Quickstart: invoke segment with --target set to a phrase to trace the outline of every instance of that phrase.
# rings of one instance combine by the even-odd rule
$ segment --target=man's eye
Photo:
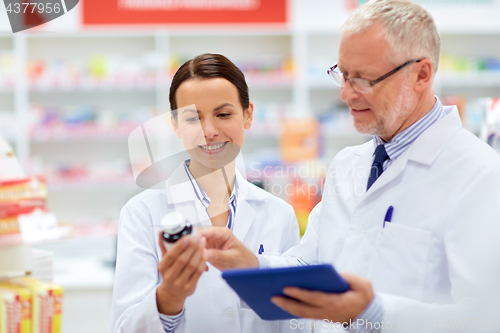
[[[192,117],[185,120],[188,122],[194,122],[199,120],[199,118],[197,117]]]

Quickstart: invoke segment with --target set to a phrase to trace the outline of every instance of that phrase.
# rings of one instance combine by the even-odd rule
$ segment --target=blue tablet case
[[[266,269],[240,269],[224,271],[221,275],[236,292],[259,316],[262,320],[278,320],[296,318],[297,317],[279,308],[270,301],[271,297],[277,295],[284,296],[282,289],[287,286],[294,286],[304,289],[322,291],[332,293],[341,293],[350,289],[347,283],[335,270],[331,265],[313,265],[306,266]]]

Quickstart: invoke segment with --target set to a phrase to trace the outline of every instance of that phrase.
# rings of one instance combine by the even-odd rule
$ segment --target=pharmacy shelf
[[[71,238],[73,234],[73,227],[69,226],[60,226],[53,229],[42,231],[38,231],[30,235],[24,235],[19,234],[7,235],[0,236],[0,248],[11,247],[21,245],[35,245],[47,243]]]
[[[59,79],[55,79],[41,80],[29,83],[29,92],[57,93],[72,92],[104,92],[115,91],[129,93],[148,92],[163,88],[166,89],[170,86],[171,79],[157,80],[154,78],[149,78],[133,80],[123,79],[115,79],[111,78],[104,81],[92,80],[88,80],[82,83],[81,80]],[[294,84],[293,78],[288,75],[247,75],[247,83],[250,88],[259,89],[292,89]],[[12,93],[13,90],[0,91],[1,92]]]
[[[104,182],[101,182],[90,179],[91,180],[72,181],[74,180],[51,182],[49,179],[48,188],[49,192],[52,191],[63,192],[80,191],[95,192],[132,191],[136,191],[140,188],[134,184],[130,184],[130,179],[120,182],[119,181],[113,182],[108,181]]]
[[[102,129],[90,127],[84,127],[78,128],[71,129],[67,128],[51,129],[36,129],[31,135],[31,142],[40,144],[47,143],[67,143],[76,142],[103,141],[119,141],[117,142],[127,141],[130,134],[135,127],[126,128],[119,130],[115,129],[111,130]]]
[[[0,92],[10,95],[20,127],[9,139],[14,142],[22,160],[33,154],[49,163],[58,163],[71,154],[72,162],[92,151],[85,163],[100,162],[128,158],[126,144],[132,128],[120,129],[103,129],[77,125],[73,128],[53,129],[41,128],[31,131],[31,105],[45,110],[55,107],[56,113],[73,112],[78,106],[85,105],[98,115],[104,112],[116,114],[113,125],[119,124],[121,114],[138,114],[144,108],[160,114],[168,110],[168,91],[173,71],[185,60],[203,52],[222,53],[239,65],[245,72],[252,100],[256,106],[254,127],[248,132],[244,151],[253,152],[260,147],[279,149],[279,130],[270,131],[256,121],[278,121],[276,114],[297,117],[319,116],[340,111],[340,90],[326,74],[326,69],[337,61],[340,36],[335,29],[310,29],[273,28],[257,29],[241,28],[227,29],[198,27],[191,29],[105,31],[93,30],[52,34],[44,33],[2,36],[1,48],[11,50],[17,61],[16,73],[24,73],[16,83],[10,79],[0,82]],[[490,91],[500,87],[500,75],[494,71],[480,74],[448,75],[441,73],[436,78],[437,91],[454,92],[476,95],[483,87]],[[58,193],[82,191],[103,196],[134,189],[118,182],[107,184],[86,180],[83,184],[65,181],[49,184],[49,189]],[[464,47],[455,40],[456,32],[443,31],[443,52],[458,57],[499,57],[498,46],[484,47]],[[89,57],[102,54],[109,61],[122,60],[129,65],[135,60],[139,63],[127,73],[137,73],[131,77],[108,74],[97,80],[95,76],[96,68],[88,71]],[[325,150],[336,149],[368,140],[368,136],[359,135],[340,123],[323,131]],[[493,45],[499,37],[500,31],[491,33],[481,32],[465,36],[472,44],[478,37],[483,45]],[[46,63],[40,67],[46,73],[29,77],[29,65],[36,65],[38,60]],[[284,113],[270,104],[289,105]],[[273,69],[279,59],[283,61],[282,70]],[[58,65],[69,72],[57,73]],[[177,140],[173,135],[171,145],[177,145]],[[121,73],[114,66],[110,73]],[[75,205],[75,214],[82,214]],[[113,207],[118,214],[120,207]],[[83,148],[86,153],[77,153]]]
[[[94,81],[89,81],[86,83],[76,83],[69,81],[61,80],[61,83],[47,82],[39,81],[41,82],[30,83],[29,91],[32,92],[58,93],[71,92],[92,92],[90,93],[99,92],[104,92],[115,91],[127,93],[133,93],[154,91],[157,87],[156,83],[152,80],[149,82],[145,82],[139,83],[123,81],[110,81],[106,82]]]
[[[445,74],[437,73],[434,83],[444,88],[459,88],[463,87],[472,88],[479,88],[488,87],[493,88],[500,87],[500,71],[491,71],[493,72],[477,73],[453,74]],[[325,90],[332,90],[339,91],[340,87],[336,85],[329,78],[321,78],[313,77],[308,80],[308,89]],[[326,71],[324,76],[326,77]]]
[[[330,77],[326,74],[326,69],[324,75],[325,76],[317,77],[319,76],[310,77],[308,80],[308,88],[311,89],[325,90],[340,92],[340,87],[334,83]]]
[[[289,37],[291,34],[290,30],[281,26],[276,28],[257,27],[253,26],[249,27],[241,27],[235,26],[230,29],[224,28],[202,26],[198,27],[181,26],[177,28],[174,27],[166,29],[157,26],[153,29],[136,30],[125,28],[111,30],[89,29],[77,31],[50,33],[45,33],[29,34],[30,38],[34,39],[41,38],[52,38],[56,39],[65,38],[113,38],[142,37],[197,37],[201,36],[210,37],[214,36],[235,37],[248,36],[252,37],[257,36],[265,37],[270,36],[282,36]]]
[[[469,88],[495,88],[500,87],[500,69],[499,71],[483,72],[475,73],[453,74],[438,74],[436,77],[435,83],[440,85],[444,88],[460,88],[464,87]]]
[[[113,267],[106,267],[102,261],[94,258],[69,258],[54,261],[54,281],[64,287],[66,291],[85,290],[89,290],[112,289],[114,280],[114,271]]]
[[[496,28],[490,30],[482,29],[470,29],[462,30],[458,26],[456,30],[447,28],[440,31],[441,37],[441,53],[446,59],[441,59],[439,65],[441,69],[436,78],[435,83],[436,93],[442,98],[441,94],[452,95],[456,93],[465,97],[475,98],[481,95],[480,90],[487,88],[482,94],[498,94],[494,89],[500,88],[500,70],[495,70],[495,59],[500,62],[500,44],[496,41],[500,40],[500,31]],[[330,105],[335,105],[340,101],[339,88],[329,81],[326,70],[338,60],[338,48],[341,36],[337,31],[320,29],[309,29],[305,34],[306,55],[303,62],[307,71],[307,83],[302,87],[309,92],[309,104],[313,113],[317,114],[325,107],[326,101],[330,100]],[[488,65],[490,69],[480,72],[475,68],[482,68]],[[452,73],[441,71],[451,68]],[[319,104],[318,99],[323,100]]]
[[[496,88],[500,87],[500,71],[495,72],[481,73],[451,74],[442,74],[438,72],[434,81],[434,84],[442,88],[448,89],[457,88]],[[331,82],[331,79],[309,78],[308,88],[313,90],[340,91],[340,87]]]
[[[30,136],[32,144],[68,143],[69,144],[76,142],[108,142],[127,142],[130,134],[136,127],[127,128],[120,130],[101,130],[89,127],[91,128],[80,128],[70,129],[66,128],[50,129],[36,129]],[[246,141],[245,145],[252,145],[251,140],[279,140],[279,131],[265,131],[258,129],[251,129],[246,135]],[[355,132],[342,132],[339,136],[344,136],[361,135]],[[172,133],[169,137],[173,140],[178,140],[176,136]]]

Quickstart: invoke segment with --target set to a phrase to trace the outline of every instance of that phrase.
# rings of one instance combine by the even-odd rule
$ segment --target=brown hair
[[[237,88],[241,105],[244,110],[249,109],[249,100],[248,87],[246,83],[244,75],[229,59],[222,55],[216,54],[205,53],[185,62],[177,71],[174,76],[170,87],[169,100],[174,119],[177,119],[177,104],[175,95],[180,85],[185,81],[198,78],[204,79],[215,78],[223,78],[229,81]]]

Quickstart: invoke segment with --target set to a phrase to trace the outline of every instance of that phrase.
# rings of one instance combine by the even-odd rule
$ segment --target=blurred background
[[[349,0],[271,0],[195,1],[81,0],[78,4],[64,15],[36,28],[13,34],[4,7],[0,6],[0,136],[10,143],[27,176],[43,176],[39,180],[45,184],[44,206],[57,220],[57,225],[70,228],[55,240],[32,247],[52,254],[47,257],[52,264],[50,279],[64,287],[63,332],[108,332],[112,290],[117,227],[121,207],[142,189],[135,185],[128,154],[127,137],[138,124],[169,111],[168,92],[171,76],[184,61],[204,52],[224,54],[244,72],[250,89],[250,99],[255,104],[254,122],[247,134],[243,153],[248,180],[293,204],[303,232],[310,211],[319,200],[327,166],[335,154],[344,147],[364,143],[371,138],[354,132],[349,111],[340,99],[340,91],[325,73],[336,62],[340,38],[339,28],[351,11],[363,1]],[[416,0],[431,12],[439,29],[442,45],[439,69],[435,82],[435,92],[444,104],[457,104],[464,126],[500,152],[500,0]],[[172,147],[181,144],[173,134],[167,138]]]

